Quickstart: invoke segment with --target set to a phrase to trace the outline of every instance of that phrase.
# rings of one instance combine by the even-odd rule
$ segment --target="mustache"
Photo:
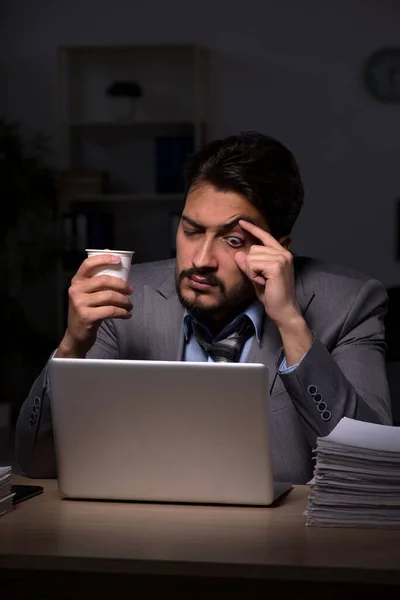
[[[204,278],[209,285],[219,286],[223,290],[226,288],[222,280],[217,277],[214,272],[209,271],[195,268],[191,268],[181,271],[179,278],[179,283],[186,277],[198,276]]]

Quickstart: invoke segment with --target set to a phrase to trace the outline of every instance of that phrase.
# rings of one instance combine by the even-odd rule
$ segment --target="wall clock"
[[[390,103],[400,102],[400,46],[396,47],[391,47],[383,48],[371,54],[366,60],[364,70],[364,80],[367,88],[374,98],[380,101]]]

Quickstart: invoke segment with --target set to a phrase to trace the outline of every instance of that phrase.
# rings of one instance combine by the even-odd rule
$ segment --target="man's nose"
[[[193,266],[199,269],[217,269],[218,263],[214,251],[213,244],[212,240],[206,240],[199,245],[195,254],[192,260]]]

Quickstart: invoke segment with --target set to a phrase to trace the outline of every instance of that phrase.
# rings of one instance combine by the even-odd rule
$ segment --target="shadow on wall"
[[[0,351],[0,363],[2,369],[0,403],[11,405],[13,418],[33,382],[32,376],[37,375],[39,366],[54,346],[54,342],[48,340],[31,325],[25,313],[24,304],[33,302],[27,295],[27,288],[37,286],[45,275],[54,272],[61,242],[58,235],[55,207],[56,195],[56,179],[47,159],[52,150],[46,137],[39,133],[29,137],[22,133],[22,124],[2,117],[0,121],[0,186],[4,206],[3,217],[0,221],[0,326],[4,342]]]

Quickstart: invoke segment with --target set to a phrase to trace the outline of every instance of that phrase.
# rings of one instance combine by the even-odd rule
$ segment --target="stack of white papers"
[[[316,462],[313,481],[309,482],[310,491],[306,513],[306,525],[321,526],[384,528],[400,528],[400,427],[382,425],[363,422],[344,417],[329,435],[317,439]]]
[[[12,469],[9,465],[4,467],[0,467],[0,516],[11,510],[13,507],[13,498],[14,494],[12,492]]]

